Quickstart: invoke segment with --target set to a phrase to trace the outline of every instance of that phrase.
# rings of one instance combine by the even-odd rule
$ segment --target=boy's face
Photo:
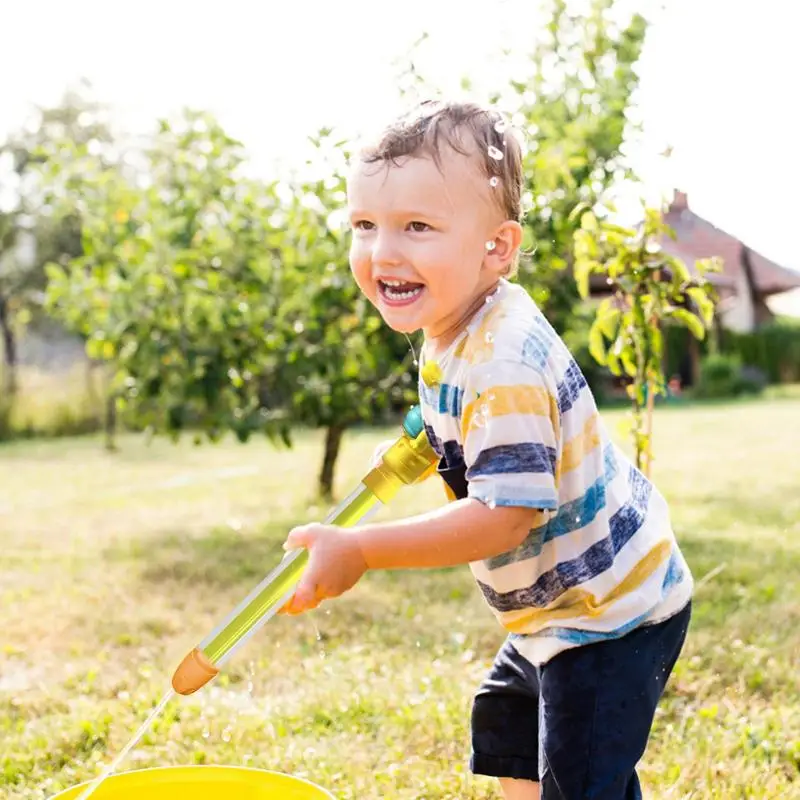
[[[406,158],[398,163],[357,164],[348,184],[348,210],[353,231],[350,253],[351,270],[360,289],[378,309],[386,323],[396,331],[409,332],[423,329],[427,338],[450,337],[458,331],[476,300],[493,287],[506,265],[486,248],[487,241],[493,241],[502,216],[492,201],[488,182],[468,158],[451,150],[441,155],[441,169],[428,157]]]

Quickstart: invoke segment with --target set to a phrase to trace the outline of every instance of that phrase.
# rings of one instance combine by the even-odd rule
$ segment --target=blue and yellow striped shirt
[[[567,348],[524,289],[504,280],[467,327],[433,363],[424,347],[420,375],[435,373],[437,379],[418,382],[423,417],[431,444],[448,467],[465,467],[469,496],[491,506],[522,506],[539,510],[535,526],[517,549],[469,565],[488,604],[512,637],[515,647],[534,664],[543,663],[566,648],[617,637],[641,625],[661,621],[683,608],[692,595],[692,577],[672,531],[667,504],[658,491],[611,440],[604,427],[586,380]]]

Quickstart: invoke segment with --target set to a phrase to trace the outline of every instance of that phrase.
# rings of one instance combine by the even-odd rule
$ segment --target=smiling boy
[[[434,568],[468,564],[488,605],[509,635],[473,702],[471,769],[499,778],[506,799],[625,800],[642,797],[635,766],[644,752],[658,701],[681,649],[689,623],[692,577],[674,537],[665,499],[609,439],[584,376],[559,337],[525,291],[506,279],[515,269],[521,241],[522,158],[519,145],[497,114],[472,104],[426,104],[390,126],[378,141],[361,152],[348,182],[348,208],[353,231],[350,260],[355,281],[394,331],[424,333],[419,391],[423,417],[452,501],[439,510],[395,522],[364,525],[351,531],[314,523],[292,530],[286,547],[308,547],[310,563],[287,610],[298,614],[350,589],[368,569]]]

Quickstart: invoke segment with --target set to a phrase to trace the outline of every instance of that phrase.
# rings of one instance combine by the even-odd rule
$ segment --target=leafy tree
[[[0,148],[0,157],[5,155],[15,180],[17,198],[12,208],[0,215],[0,331],[2,335],[5,365],[4,395],[12,400],[16,390],[17,328],[39,312],[40,301],[46,283],[45,264],[55,260],[62,264],[81,254],[80,223],[75,208],[62,201],[57,215],[46,202],[47,187],[41,183],[41,167],[51,159],[60,160],[59,148],[75,146],[89,148],[101,158],[113,140],[106,116],[106,108],[91,99],[89,85],[85,83],[66,91],[61,101],[55,107],[38,109],[30,125],[11,135]]]
[[[71,328],[86,336],[89,356],[114,363],[120,403],[137,423],[177,435],[189,427],[216,439],[231,430],[244,442],[256,430],[289,444],[292,423],[326,428],[326,447],[318,485],[324,495],[331,494],[340,441],[346,428],[408,398],[412,381],[404,340],[387,333],[374,309],[361,298],[349,274],[346,233],[331,211],[342,206],[343,162],[325,164],[326,179],[296,178],[284,186],[249,180],[242,175],[244,153],[211,116],[191,112],[178,127],[163,123],[140,173],[104,165],[78,147],[50,175],[51,186],[80,206],[85,254],[65,267],[49,267],[48,309]],[[341,156],[325,131],[314,141],[317,160]]]
[[[651,441],[653,404],[656,394],[665,392],[662,327],[667,320],[686,327],[695,338],[703,339],[714,318],[713,288],[704,273],[720,269],[716,259],[697,260],[693,276],[681,260],[666,253],[660,243],[665,235],[674,238],[674,231],[665,224],[659,210],[645,209],[644,222],[637,230],[621,227],[591,211],[575,214],[581,226],[575,235],[575,271],[580,297],[589,298],[590,275],[597,274],[605,277],[611,295],[599,303],[589,336],[589,350],[597,362],[608,367],[614,375],[629,379],[627,390],[632,402],[632,433],[637,466],[649,476],[652,459]]]
[[[285,232],[280,259],[282,266],[282,313],[286,321],[285,357],[279,369],[280,385],[290,388],[289,403],[293,417],[301,423],[326,429],[325,450],[318,483],[322,496],[331,496],[340,441],[346,429],[360,422],[371,422],[379,415],[414,401],[415,386],[409,342],[386,327],[375,308],[362,296],[349,271],[349,241],[341,209],[345,199],[345,168],[348,155],[343,142],[336,142],[332,132],[325,129],[312,139],[313,149],[312,162],[325,178],[293,181],[291,199],[285,206]]]
[[[175,127],[163,121],[151,149],[141,156],[138,170],[104,166],[84,148],[75,148],[50,174],[51,184],[80,207],[84,254],[65,266],[49,265],[48,308],[52,314],[86,337],[89,356],[113,362],[117,372],[115,386],[120,404],[136,423],[176,435],[190,426],[216,439],[230,429],[243,441],[256,429],[273,436],[286,436],[286,428],[272,411],[265,391],[283,340],[275,322],[281,299],[276,285],[278,231],[268,222],[276,207],[272,187],[239,176],[244,151],[211,116],[190,111]]]
[[[573,267],[573,238],[580,221],[571,213],[581,203],[593,204],[620,180],[632,177],[622,158],[625,135],[636,130],[629,117],[633,96],[639,82],[636,70],[647,28],[646,19],[635,13],[624,25],[617,21],[619,4],[613,0],[592,0],[588,11],[574,11],[565,0],[552,0],[550,18],[531,55],[529,72],[512,81],[509,89],[495,95],[493,99],[512,112],[512,119],[522,133],[528,149],[524,162],[527,207],[524,248],[534,256],[523,261],[519,279],[527,287],[560,333],[568,328],[579,298],[574,282],[564,279],[564,271]]]

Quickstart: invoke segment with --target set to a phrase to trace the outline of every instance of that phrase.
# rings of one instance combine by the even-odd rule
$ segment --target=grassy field
[[[96,438],[20,443],[0,447],[0,797],[41,798],[96,774],[118,751],[165,690],[176,663],[279,560],[281,543],[292,524],[323,516],[325,509],[308,504],[320,458],[321,439],[309,433],[290,452],[273,450],[265,443],[192,447],[123,437],[119,454],[106,454]],[[124,768],[195,763],[249,765],[308,776],[342,798],[498,798],[494,783],[468,774],[468,717],[472,693],[503,639],[465,568],[427,573],[370,575],[346,597],[304,617],[273,620],[230,665],[225,675],[193,697],[174,701]],[[675,527],[699,583],[691,635],[659,713],[641,773],[649,798],[800,798],[800,399],[662,410],[656,415],[655,478],[672,503]],[[339,472],[340,493],[360,479],[374,445],[387,431],[363,431],[347,436]],[[441,502],[440,488],[432,482],[403,494],[389,514],[424,510]],[[613,427],[622,417],[616,412],[606,415]]]

